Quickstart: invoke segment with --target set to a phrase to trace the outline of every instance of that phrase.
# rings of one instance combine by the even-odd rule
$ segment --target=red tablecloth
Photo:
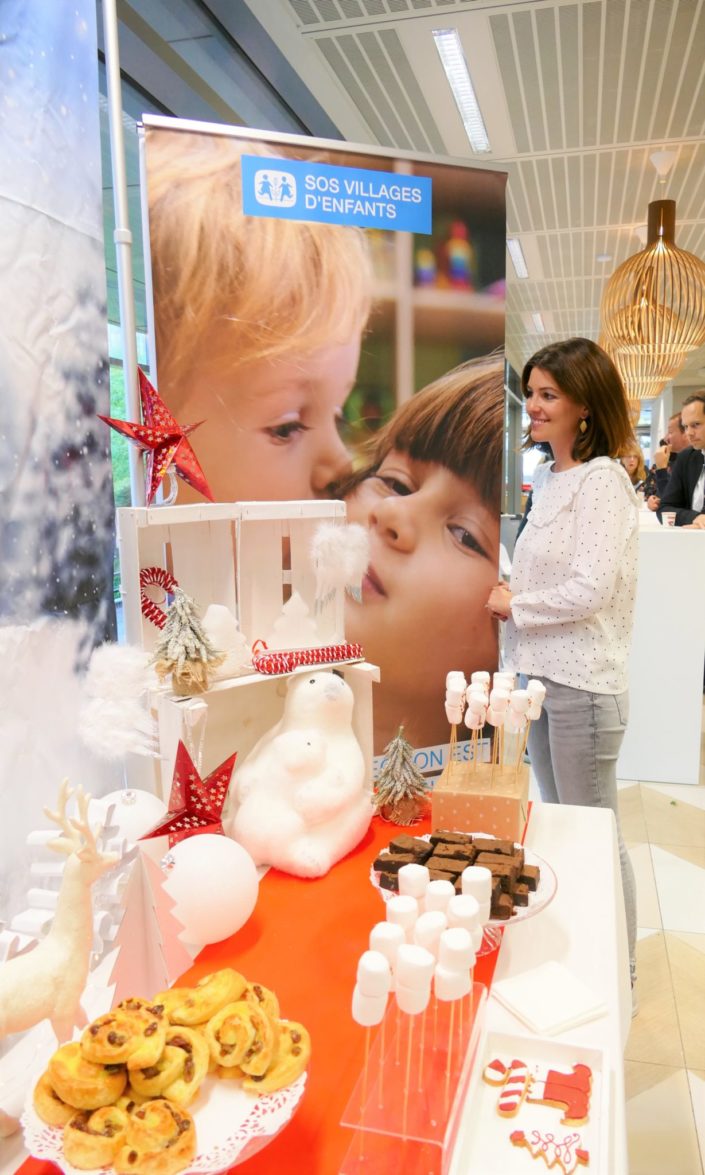
[[[312,1057],[306,1091],[293,1120],[272,1143],[241,1166],[250,1175],[337,1175],[353,1133],[340,1125],[340,1119],[363,1063],[364,1033],[351,1019],[351,999],[359,956],[368,946],[369,930],[385,916],[381,898],[369,881],[370,864],[381,848],[400,830],[376,818],[360,846],[322,878],[306,882],[271,869],[263,879],[255,912],[242,930],[228,940],[205,948],[180,982],[188,983],[227,964],[277,992],[283,1016],[305,1023],[312,1037]],[[475,980],[490,985],[497,952],[480,958],[475,969]],[[58,1169],[51,1163],[28,1158],[19,1169],[22,1175],[49,1175]],[[417,835],[431,830],[429,824],[418,824],[408,830]]]

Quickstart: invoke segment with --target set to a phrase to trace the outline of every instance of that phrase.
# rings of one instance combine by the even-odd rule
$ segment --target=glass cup
[[[662,514],[663,525],[669,527],[675,526],[676,515],[676,511],[663,511]]]

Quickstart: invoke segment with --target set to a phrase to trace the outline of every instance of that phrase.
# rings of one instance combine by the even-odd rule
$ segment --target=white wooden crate
[[[345,504],[338,501],[305,501],[211,504],[118,510],[118,542],[126,636],[129,643],[153,650],[160,631],[141,615],[139,571],[153,565],[169,571],[196,603],[202,616],[210,603],[226,605],[237,618],[248,643],[265,638],[270,648],[278,647],[271,630],[290,594],[298,591],[317,627],[317,644],[344,642],[344,594],[340,590],[320,608],[315,608],[315,575],[310,554],[311,540],[320,522],[346,523]],[[213,683],[206,693],[184,699],[164,687],[154,692],[151,705],[157,717],[161,760],[153,765],[132,755],[128,770],[131,786],[148,788],[168,800],[178,740],[183,740],[195,756],[200,752],[205,775],[236,750],[240,763],[263,733],[278,721],[283,711],[287,677],[252,674]],[[368,776],[372,780],[373,735],[372,684],[379,679],[379,670],[371,664],[360,662],[336,667],[353,690],[355,701],[353,726],[364,755]]]
[[[224,604],[235,615],[248,642],[266,638],[271,647],[277,647],[271,639],[272,628],[291,592],[297,591],[315,618],[319,645],[344,641],[342,590],[315,611],[315,576],[310,555],[311,539],[322,521],[345,524],[345,505],[339,501],[302,501],[298,502],[246,502],[149,508],[122,508],[117,511],[118,546],[121,570],[121,586],[127,641],[150,650],[155,647],[160,631],[141,614],[139,576],[142,569],[155,566],[169,571],[203,614],[210,604]]]

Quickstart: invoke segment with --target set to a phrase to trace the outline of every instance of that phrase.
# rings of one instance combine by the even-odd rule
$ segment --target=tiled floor
[[[626,783],[620,784],[620,810],[623,832],[636,873],[639,933],[637,951],[640,1008],[627,1043],[625,1066],[630,1175],[702,1175],[705,1170],[705,746],[704,742],[700,787]]]

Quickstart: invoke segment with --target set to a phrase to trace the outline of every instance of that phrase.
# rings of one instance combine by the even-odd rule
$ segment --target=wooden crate
[[[158,565],[172,573],[182,588],[195,600],[202,616],[210,604],[224,604],[237,617],[241,631],[250,643],[264,638],[271,649],[278,646],[272,629],[291,593],[298,592],[316,623],[318,644],[344,642],[344,593],[339,591],[320,608],[315,607],[315,575],[310,554],[311,540],[321,521],[345,524],[345,505],[340,501],[207,504],[156,508],[118,509],[118,542],[126,636],[129,643],[153,650],[160,631],[141,615],[139,577],[142,568]],[[195,757],[202,756],[202,771],[208,773],[236,750],[240,762],[264,732],[282,716],[287,677],[254,673],[213,683],[206,693],[183,698],[165,687],[155,690],[150,703],[157,719],[161,760],[150,761],[131,756],[128,770],[131,786],[147,788],[168,799],[178,740],[182,739]],[[353,690],[355,701],[353,725],[372,780],[372,684],[379,679],[379,670],[366,662],[335,666]]]

